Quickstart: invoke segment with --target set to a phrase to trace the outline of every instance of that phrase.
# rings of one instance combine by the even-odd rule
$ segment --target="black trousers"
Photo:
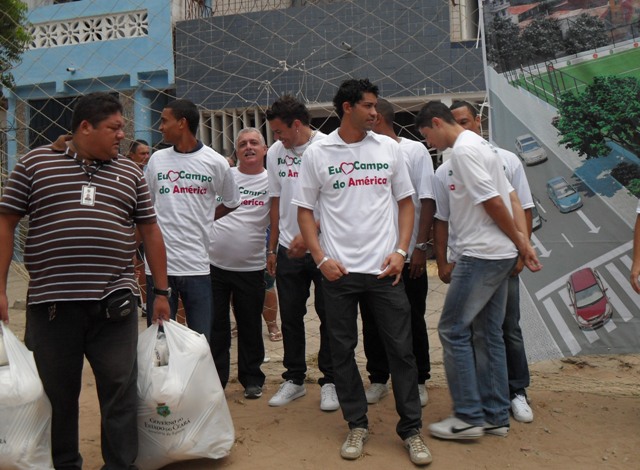
[[[211,333],[211,348],[213,357],[222,386],[226,387],[230,373],[230,350],[231,344],[230,299],[234,307],[237,328],[238,380],[245,387],[252,385],[263,386],[266,377],[261,370],[261,365],[264,359],[264,344],[262,334],[262,315],[265,293],[264,270],[245,272],[229,271],[210,265],[213,306],[213,325]]]
[[[430,377],[430,365],[429,342],[425,317],[426,309],[426,301],[428,290],[428,278],[425,271],[420,277],[414,279],[410,278],[410,265],[406,263],[403,270],[402,278],[411,309],[411,325],[413,352],[416,359],[418,374],[418,383],[425,383]],[[363,329],[363,343],[365,355],[367,360],[366,367],[371,383],[387,383],[389,376],[389,367],[385,349],[378,333],[378,329],[374,318],[367,309],[365,305],[360,305],[361,310]]]
[[[118,320],[107,320],[101,301],[70,301],[27,306],[25,345],[32,351],[44,389],[52,405],[52,455],[55,469],[82,469],[82,458],[79,452],[79,397],[81,388],[84,357],[88,359],[94,373],[100,408],[102,454],[105,464],[103,470],[122,470],[135,469],[134,463],[138,450],[137,413],[137,349],[138,333],[137,310]]]

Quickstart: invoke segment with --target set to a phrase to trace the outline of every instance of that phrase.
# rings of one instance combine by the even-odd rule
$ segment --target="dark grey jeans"
[[[392,287],[393,277],[378,279],[375,275],[354,273],[349,273],[333,283],[323,279],[327,325],[333,361],[336,390],[343,414],[351,429],[358,427],[368,428],[366,397],[361,376],[355,360],[355,349],[358,341],[357,310],[358,303],[364,304],[368,312],[374,317],[380,338],[387,354],[397,412],[400,417],[396,430],[399,436],[404,439],[419,433],[422,426],[418,389],[416,361],[412,349],[411,316],[409,303],[402,282]]]
[[[86,356],[94,372],[101,414],[101,444],[105,470],[124,470],[135,469],[134,463],[138,450],[137,415],[137,353],[138,325],[136,308],[127,316],[118,320],[107,320],[100,301],[70,301],[27,306],[25,345],[32,351],[44,389],[52,405],[52,455],[55,469],[82,469],[82,458],[79,452],[79,397],[81,388],[83,363]]]

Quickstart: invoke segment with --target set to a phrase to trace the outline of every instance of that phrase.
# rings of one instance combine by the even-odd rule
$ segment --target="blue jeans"
[[[499,426],[509,424],[509,400],[506,355],[502,332],[507,297],[508,277],[514,266],[516,259],[488,260],[464,256],[458,260],[453,271],[438,327],[440,339],[443,347],[444,365],[456,417],[472,425],[480,426],[486,423]]]
[[[355,360],[355,350],[358,341],[357,310],[358,303],[365,306],[368,312],[374,317],[380,338],[387,354],[397,412],[401,416],[395,431],[403,440],[419,433],[422,426],[422,412],[419,400],[416,365],[412,350],[410,307],[402,283],[392,287],[393,277],[378,279],[374,274],[350,273],[335,281],[330,282],[323,278],[323,289],[326,300],[327,324],[333,360],[335,385],[343,416],[351,429],[358,427],[368,428],[367,403],[361,376]]]
[[[418,373],[418,383],[425,383],[430,377],[430,365],[429,342],[425,317],[428,288],[428,278],[426,272],[417,278],[410,278],[410,264],[406,262],[403,270],[402,277],[406,293],[411,309],[411,324],[413,351],[416,361]],[[362,329],[364,351],[367,359],[366,367],[370,382],[385,384],[389,377],[389,368],[385,349],[378,333],[374,317],[368,311],[365,304],[361,304]]]
[[[172,289],[172,295],[169,301],[171,313],[171,318],[175,321],[180,298],[182,300],[185,312],[187,326],[191,329],[199,333],[204,334],[208,342],[210,342],[210,336],[213,323],[212,304],[212,297],[210,275],[198,275],[196,276],[168,276],[169,287]],[[153,303],[155,296],[153,293],[153,280],[152,276],[146,275],[147,289],[147,324],[151,325],[153,314]]]
[[[318,368],[324,376],[317,381],[321,385],[334,382],[332,362],[325,317],[325,302],[322,293],[322,276],[309,253],[300,258],[289,258],[286,247],[279,245],[277,256],[276,285],[277,286],[283,338],[284,355],[283,364],[286,370],[282,375],[284,380],[291,380],[298,385],[302,385],[306,376],[306,340],[304,318],[307,312],[306,302],[310,294],[310,287],[313,281],[315,288],[315,309],[320,320],[320,344],[318,356]]]
[[[530,384],[530,375],[521,328],[519,323],[520,319],[520,283],[519,276],[509,277],[508,284],[508,292],[505,318],[503,324],[503,337],[505,345],[508,371],[508,377],[510,398],[513,399],[516,394],[526,395],[526,389]]]

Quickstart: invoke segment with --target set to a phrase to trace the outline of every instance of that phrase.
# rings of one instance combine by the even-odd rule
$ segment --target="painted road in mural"
[[[565,355],[609,353],[613,348],[617,352],[633,351],[637,350],[637,339],[640,335],[640,296],[632,291],[628,281],[631,266],[632,232],[628,225],[596,194],[582,181],[574,177],[574,169],[568,167],[554,155],[552,149],[546,148],[550,159],[543,163],[525,169],[542,218],[542,226],[532,235],[532,243],[536,248],[544,267],[541,273],[536,274],[525,271],[522,276],[522,281],[547,329],[560,350]],[[584,267],[590,267],[596,270],[607,289],[607,294],[614,311],[612,319],[596,330],[581,330],[575,319],[566,284],[571,273]],[[564,214],[557,209],[547,195],[546,182],[555,176],[562,176],[578,190],[584,204],[580,209]],[[513,121],[512,140],[515,144],[515,137],[529,131]],[[514,152],[516,146],[503,145]]]

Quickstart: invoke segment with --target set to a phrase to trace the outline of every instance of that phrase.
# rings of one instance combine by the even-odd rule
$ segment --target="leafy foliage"
[[[627,185],[627,189],[635,196],[640,198],[640,179],[634,179]]]
[[[527,49],[524,52],[526,56],[530,58],[553,59],[562,48],[562,32],[558,21],[554,18],[540,17],[533,20],[523,31],[521,37],[521,43],[527,45]]]
[[[640,168],[638,165],[628,162],[622,162],[615,167],[611,171],[611,175],[617,180],[624,186],[629,186],[631,182],[635,180],[640,181]]]
[[[561,136],[559,143],[578,152],[581,157],[586,154],[587,158],[609,155],[610,150],[605,141],[610,140],[628,149],[637,155],[640,155],[640,81],[633,77],[606,76],[608,77],[595,77],[593,82],[581,93],[575,94],[568,92],[562,93],[558,108],[560,117],[556,125]]]
[[[15,63],[19,61],[22,53],[26,49],[31,38],[26,28],[27,5],[19,0],[0,0],[0,84],[10,88],[14,83],[11,69]]]
[[[565,40],[565,49],[568,54],[575,54],[579,52],[595,49],[607,45],[609,42],[605,23],[597,17],[584,13],[574,20],[568,30]]]
[[[515,66],[519,65],[520,59],[522,56],[521,44],[519,36],[519,27],[509,19],[501,17],[495,17],[488,29],[487,37],[491,39],[491,43],[488,49],[488,59],[497,65],[500,70],[509,70]]]

